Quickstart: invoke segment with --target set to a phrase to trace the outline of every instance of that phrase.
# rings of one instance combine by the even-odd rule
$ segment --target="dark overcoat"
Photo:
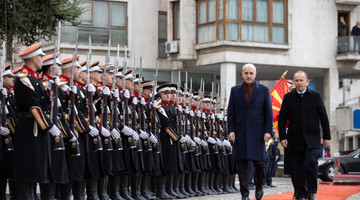
[[[231,90],[228,108],[228,132],[235,132],[235,142],[233,148],[233,154],[234,160],[259,160],[265,161],[266,157],[265,152],[264,133],[272,133],[272,106],[269,89],[265,86],[256,82],[254,88],[250,101],[248,102],[246,98],[243,83],[234,86]]]

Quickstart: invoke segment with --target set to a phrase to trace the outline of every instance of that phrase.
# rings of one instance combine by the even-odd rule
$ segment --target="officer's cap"
[[[11,77],[16,75],[12,73],[11,70],[11,65],[7,65],[9,66],[6,66],[4,71],[3,76],[10,76]]]
[[[20,53],[17,55],[20,57],[24,60],[28,58],[29,58],[39,55],[44,56],[47,54],[43,53],[43,52],[41,48],[41,42],[39,42],[37,43],[32,45],[28,47]]]

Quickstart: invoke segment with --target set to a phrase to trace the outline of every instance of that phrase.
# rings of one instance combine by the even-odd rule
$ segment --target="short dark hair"
[[[308,79],[308,75],[305,71],[301,70],[299,70],[295,72],[294,75],[298,73],[303,73],[305,75],[306,79]]]

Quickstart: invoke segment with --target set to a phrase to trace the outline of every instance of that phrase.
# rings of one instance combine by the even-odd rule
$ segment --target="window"
[[[219,40],[250,41],[270,43],[287,43],[287,0],[197,0],[197,43],[204,43]]]
[[[161,12],[159,13],[158,22],[158,57],[161,58],[167,58],[167,56],[165,52],[165,43],[167,40],[167,13]]]
[[[127,43],[127,22],[126,18],[127,14],[127,7],[126,3],[113,2],[103,1],[85,1],[80,4],[86,11],[81,15],[81,24],[77,27],[72,26],[68,25],[62,27],[62,41],[69,42],[75,42],[77,33],[78,37],[78,42],[88,42],[89,34],[91,34],[92,42],[99,44],[107,44],[110,38],[112,44],[121,44],[123,45]]]
[[[179,40],[180,38],[180,6],[179,2],[174,2],[173,5],[173,39],[175,40]]]

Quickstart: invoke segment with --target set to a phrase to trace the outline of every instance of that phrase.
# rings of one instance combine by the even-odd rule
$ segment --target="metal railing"
[[[340,36],[342,37],[338,37],[337,52],[339,54],[358,54],[360,51],[360,36]]]

